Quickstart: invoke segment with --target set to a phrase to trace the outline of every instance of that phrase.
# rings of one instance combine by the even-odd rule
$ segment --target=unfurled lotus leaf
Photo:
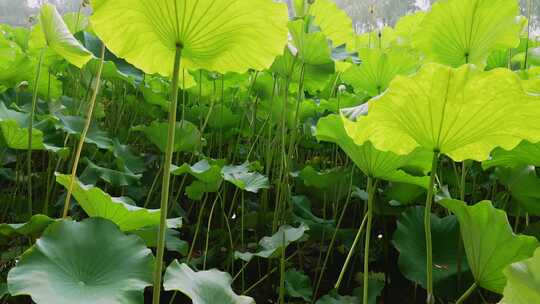
[[[45,4],[41,8],[39,19],[39,23],[35,25],[30,35],[29,42],[29,48],[39,50],[46,48],[50,49],[56,54],[62,57],[72,64],[80,68],[86,64],[94,56],[88,51],[82,45],[74,36],[56,9],[55,5]]]
[[[0,243],[3,243],[4,240],[8,240],[14,237],[19,236],[23,236],[36,237],[40,235],[42,231],[46,229],[49,225],[55,221],[47,216],[42,214],[36,214],[31,217],[29,221],[25,223],[11,224],[3,223],[5,224],[0,224]]]
[[[535,237],[514,234],[504,211],[494,208],[490,201],[483,201],[468,207],[464,202],[457,200],[445,199],[438,202],[453,212],[458,218],[464,247],[470,269],[477,284],[481,287],[497,293],[502,293],[506,283],[506,279],[503,273],[503,269],[512,263],[531,257],[534,251],[540,244]]]
[[[445,64],[454,67],[458,67],[466,63],[476,64],[481,70],[485,66],[487,57],[492,50],[513,48],[518,46],[521,26],[517,20],[519,13],[519,2],[515,0],[446,0],[435,3],[424,18],[413,38],[414,45],[424,53],[428,60]]]
[[[398,75],[407,75],[415,72],[418,66],[418,58],[416,58],[409,53],[398,49],[387,51],[382,51],[378,49],[368,49],[364,48],[359,50],[359,55],[363,62],[359,66],[354,65],[344,72],[342,76],[343,81],[353,86],[355,91],[366,92],[370,96],[375,96],[381,94],[388,86],[393,78]]]
[[[319,304],[356,304],[361,302],[361,299],[358,298],[354,296],[349,296],[347,295],[343,296],[338,294],[334,292],[330,293],[332,294],[328,294],[322,297],[314,303]]]
[[[421,171],[429,172],[431,168],[431,157],[429,152],[418,150],[407,156],[402,156],[389,152],[383,152],[374,148],[370,142],[366,142],[361,145],[356,144],[352,138],[347,134],[346,129],[348,124],[356,124],[336,115],[330,115],[319,120],[317,127],[316,136],[318,140],[333,142],[339,145],[353,161],[359,169],[367,175],[384,180],[414,184],[422,187],[427,188],[429,181],[427,176],[413,176],[400,169],[413,163],[415,167],[419,166]]]
[[[433,283],[436,294],[450,298],[459,297],[472,282],[466,282],[471,280],[468,264],[463,254],[460,267],[462,274],[461,290],[456,294],[458,270],[458,251],[460,239],[458,219],[452,215],[442,218],[437,217],[433,212],[431,215],[431,230],[433,242]],[[408,279],[417,283],[426,288],[426,248],[424,228],[424,207],[415,207],[403,212],[397,223],[397,228],[393,236],[393,243],[395,247],[400,253],[398,263],[401,272]]]
[[[192,123],[188,121],[177,121],[176,126],[175,137],[173,149],[174,152],[187,151],[196,151],[202,147],[201,134],[197,127]],[[134,131],[139,131],[144,133],[148,139],[154,144],[163,152],[166,150],[168,123],[162,123],[155,121],[148,126],[140,125],[142,126],[136,126],[131,129]]]
[[[305,236],[305,232],[310,228],[303,223],[301,225],[297,228],[287,225],[280,226],[276,233],[271,236],[264,236],[259,242],[260,250],[254,253],[248,252],[235,252],[235,258],[248,262],[255,256],[263,258],[270,258],[279,257],[284,246],[286,247],[293,242],[299,241]]]
[[[249,162],[245,162],[244,164],[235,166],[224,166],[221,171],[223,179],[233,184],[240,189],[248,192],[257,193],[261,189],[266,189],[270,188],[270,184],[268,178],[260,173],[251,171]]]
[[[113,141],[113,147],[112,151],[116,159],[117,166],[125,171],[131,172],[135,174],[139,174],[145,171],[146,167],[143,158],[135,152],[133,150],[130,146],[122,144],[115,138]]]
[[[540,247],[534,253],[533,257],[520,261],[511,264],[505,268],[504,273],[507,279],[507,284],[504,289],[503,295],[504,295],[503,299],[499,304],[521,304],[540,303]]]
[[[152,210],[139,207],[126,203],[127,198],[119,197],[112,197],[99,188],[94,186],[84,185],[76,179],[73,185],[73,196],[85,212],[91,217],[99,217],[107,219],[115,223],[123,231],[129,231],[144,227],[159,226],[160,218],[160,210]],[[67,189],[69,186],[71,177],[67,175],[56,174],[56,181]]]
[[[400,46],[407,47],[412,47],[412,44],[415,33],[419,30],[422,22],[427,12],[422,11],[418,11],[413,14],[406,15],[401,17],[397,22],[395,26],[395,30],[396,38],[395,43]]]
[[[98,218],[92,218],[77,222],[66,220],[60,221],[49,226],[40,239],[29,249],[22,256],[16,267],[12,268],[8,274],[8,287],[10,295],[30,295],[35,303],[40,304],[54,303],[59,304],[67,304],[78,303],[82,304],[109,303],[142,304],[144,288],[151,285],[154,260],[152,253],[138,236],[126,236],[112,222]]]
[[[121,0],[92,0],[91,4],[93,9],[93,14],[90,19],[94,31],[114,54],[150,74],[158,73],[164,76],[172,75],[176,45],[182,47],[181,64],[186,69],[203,69],[224,73],[229,71],[242,73],[251,68],[261,70],[269,67],[276,56],[281,54],[287,41],[287,8],[285,4],[262,0]]]
[[[285,291],[288,296],[295,298],[300,298],[306,301],[311,301],[313,290],[312,291],[311,281],[308,275],[302,272],[295,269],[290,269],[285,272]]]
[[[358,145],[370,140],[375,148],[400,154],[408,154],[419,147],[447,155],[455,161],[469,159],[481,161],[487,159],[494,148],[499,147],[509,150],[517,146],[522,139],[534,142],[540,141],[540,96],[528,94],[523,91],[519,77],[511,71],[504,69],[497,69],[482,73],[469,64],[456,69],[433,63],[424,65],[419,72],[409,77],[397,76],[391,83],[386,92],[379,97],[370,101],[368,115],[358,118],[357,122],[344,126],[347,132]]]
[[[517,204],[518,209],[516,213],[527,213],[531,215],[540,215],[540,178],[538,177],[534,166],[530,165],[520,166],[511,168],[499,167],[495,169],[495,175],[500,183],[506,187],[512,198],[512,202]]]
[[[246,296],[239,296],[231,289],[232,278],[228,273],[220,271],[216,269],[195,272],[187,264],[181,264],[175,259],[167,268],[165,273],[163,286],[165,290],[170,291],[172,290],[179,291],[187,296],[191,299],[193,304],[212,304],[216,303],[229,304],[254,304],[255,302],[253,298]]]
[[[527,141],[523,141],[513,149],[508,151],[501,148],[498,148],[493,151],[490,158],[482,163],[482,167],[486,169],[497,166],[508,167],[515,167],[527,165],[540,166],[540,143],[536,143],[534,144]]]
[[[57,128],[59,128],[71,135],[80,136],[84,128],[85,120],[84,118],[77,116],[69,116],[57,115],[59,120]],[[113,143],[111,139],[106,132],[98,128],[96,124],[91,125],[85,138],[85,143],[94,144],[101,149],[110,149]]]
[[[204,193],[219,191],[223,178],[221,171],[223,166],[219,162],[213,161],[209,162],[208,160],[204,159],[191,166],[188,164],[184,164],[179,167],[173,165],[171,169],[171,175],[180,175],[188,173],[196,178],[196,180],[186,187],[185,191],[189,198],[196,200],[202,199]]]
[[[355,36],[352,21],[345,11],[339,8],[333,0],[318,0],[309,6],[308,13],[314,17],[314,23],[320,28],[322,33],[329,39],[332,41],[333,46],[337,46],[345,44],[348,50],[354,49]]]
[[[28,113],[22,113],[7,108],[4,103],[0,102],[0,146],[6,146],[12,149],[21,150],[28,150],[28,137],[29,115]],[[32,150],[46,150],[54,153],[58,153],[62,154],[67,152],[67,148],[60,148],[44,142],[44,135],[42,131],[36,128],[33,128],[32,133]]]
[[[322,32],[309,32],[309,24],[302,20],[289,21],[288,27],[291,34],[293,44],[297,51],[296,57],[301,61],[296,63],[299,65],[302,64],[318,65],[330,63],[332,62],[331,55],[331,48],[325,36]]]
[[[140,174],[134,174],[130,172],[124,172],[103,167],[96,164],[91,161],[87,158],[84,158],[82,161],[87,164],[87,166],[81,175],[80,178],[86,182],[92,184],[96,184],[99,179],[106,182],[114,187],[120,187],[134,185],[141,179],[142,175]]]

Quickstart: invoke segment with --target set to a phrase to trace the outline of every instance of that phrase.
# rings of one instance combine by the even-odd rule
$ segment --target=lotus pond
[[[522,11],[518,0],[438,0],[429,10],[408,14],[391,27],[371,24],[368,31],[355,33],[350,17],[330,0],[294,0],[291,5],[268,0],[85,0],[78,12],[61,15],[53,4],[43,4],[30,29],[0,24],[0,303],[80,304],[191,303],[197,304],[258,303],[372,304],[389,303],[467,303],[540,304],[540,97],[540,40],[532,34],[531,20],[540,10],[529,0]]]

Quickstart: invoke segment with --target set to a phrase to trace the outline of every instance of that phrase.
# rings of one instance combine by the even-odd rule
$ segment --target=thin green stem
[[[163,168],[163,177],[161,199],[160,206],[161,204],[160,224],[158,232],[158,240],[156,256],[156,262],[154,271],[153,294],[153,304],[160,304],[161,285],[163,261],[165,246],[166,224],[168,204],[170,180],[170,170],[172,161],[175,133],[176,117],[178,97],[178,87],[182,46],[178,43],[176,46],[172,80],[171,101],[169,109],[168,135]]]
[[[371,234],[371,230],[373,214],[373,204],[375,189],[377,183],[378,182],[368,175],[367,181],[367,185],[368,199],[367,203],[368,205],[367,216],[367,220],[366,235],[364,247],[364,258],[363,281],[363,304],[368,304],[368,290],[369,268],[369,250]]]
[[[477,283],[475,281],[463,294],[456,302],[455,304],[460,304],[464,302],[472,293],[477,287]]]
[[[86,137],[91,123],[97,97],[100,87],[101,81],[101,77],[104,61],[105,50],[105,46],[103,43],[102,46],[100,56],[100,62],[97,73],[96,78],[96,82],[94,91],[87,109],[86,118],[85,124],[80,137],[76,152],[74,157],[74,161],[72,167],[70,180],[64,204],[63,213],[62,217],[64,218],[68,217],[70,201],[76,176],[77,171],[80,158]]]
[[[285,304],[285,288],[284,284],[285,280],[285,256],[286,252],[285,251],[286,247],[285,242],[285,231],[283,230],[282,240],[282,244],[280,262],[280,277],[279,298],[279,304]]]
[[[433,286],[432,273],[433,269],[432,254],[431,224],[431,207],[432,205],[435,180],[436,173],[438,168],[438,163],[439,153],[434,150],[433,155],[432,166],[430,176],[430,182],[427,195],[425,207],[424,218],[424,222],[426,245],[426,262],[427,284],[427,296],[426,303],[430,304],[434,304]]]
[[[34,84],[33,90],[32,101],[32,106],[30,114],[28,132],[28,140],[27,163],[27,170],[28,204],[28,208],[29,216],[31,217],[33,212],[32,189],[32,153],[33,127],[34,115],[35,113],[38,95],[38,86],[45,49],[42,49],[40,53]]]
[[[359,227],[356,235],[350,250],[343,265],[337,281],[334,286],[334,287],[338,291],[340,286],[347,269],[349,263],[353,255],[355,249],[359,240],[364,227],[366,222],[367,222],[367,213],[366,213],[361,223],[360,227]]]

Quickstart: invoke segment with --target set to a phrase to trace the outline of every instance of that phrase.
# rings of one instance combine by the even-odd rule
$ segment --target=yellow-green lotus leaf
[[[57,55],[62,57],[72,64],[80,68],[86,64],[93,57],[91,52],[84,48],[80,42],[73,36],[68,27],[54,6],[50,4],[44,4],[41,9],[39,17],[39,22],[33,29],[30,35],[29,45],[31,49],[42,49],[48,47]]]
[[[370,101],[368,115],[358,119],[357,123],[346,126],[347,132],[358,145],[370,140],[377,149],[401,154],[407,154],[419,147],[445,154],[457,161],[468,159],[480,161],[488,159],[490,152],[498,146],[510,151],[524,139],[534,143],[540,141],[540,96],[525,93],[521,85],[521,81],[516,74],[506,69],[496,69],[483,73],[471,65],[465,65],[459,68],[454,68],[434,63],[423,65],[418,73],[408,77],[398,76],[393,80],[385,93]]]
[[[317,0],[311,5],[309,7],[308,13],[314,17],[315,24],[319,26],[323,34],[332,41],[334,47],[344,44],[346,44],[347,49],[354,49],[355,36],[352,21],[345,11],[341,9],[331,0]]]
[[[430,12],[426,15],[414,37],[413,44],[425,54],[428,60],[456,67],[466,63],[473,63],[483,69],[487,58],[491,51],[498,49],[514,48],[518,46],[521,26],[516,18],[519,14],[519,4],[517,0],[442,0],[434,4]]]
[[[270,66],[276,56],[281,54],[287,41],[287,8],[285,4],[269,0],[92,0],[92,5],[94,12],[90,19],[94,31],[115,55],[124,59],[149,74],[159,73],[164,76],[172,75],[176,46],[182,46],[181,63],[185,69],[205,69],[222,73],[229,72],[244,72],[249,69],[261,70]]]

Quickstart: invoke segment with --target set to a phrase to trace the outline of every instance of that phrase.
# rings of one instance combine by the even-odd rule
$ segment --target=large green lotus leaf
[[[420,166],[422,171],[430,171],[432,157],[428,153],[416,151],[406,156],[397,155],[391,152],[385,152],[375,149],[371,143],[367,142],[361,145],[357,145],[347,133],[345,127],[346,124],[353,123],[337,115],[333,114],[320,119],[317,125],[316,132],[316,136],[318,140],[332,142],[338,144],[353,161],[359,169],[367,175],[384,180],[414,184],[422,187],[427,188],[429,181],[427,176],[413,176],[400,169],[412,164]]]
[[[308,275],[307,275],[302,272],[295,269],[290,269],[285,272],[285,291],[288,296],[295,298],[301,298],[307,302],[311,301],[313,290],[312,291],[311,281]]]
[[[163,286],[166,291],[175,290],[180,291],[191,299],[193,304],[212,304],[216,303],[225,304],[255,304],[254,299],[250,297],[237,295],[231,288],[232,278],[228,273],[220,271],[216,269],[195,272],[186,264],[181,264],[175,259],[167,268],[165,273]]]
[[[76,135],[74,136],[80,137],[84,128],[85,123],[85,119],[81,117],[77,116],[69,116],[57,115],[59,120],[58,123],[57,128],[59,128],[71,135]],[[87,135],[85,139],[85,143],[94,144],[98,147],[102,149],[110,149],[113,144],[112,140],[105,131],[99,129],[96,124],[92,124],[89,129]]]
[[[507,284],[504,289],[503,296],[504,294],[503,300],[499,303],[504,304],[523,304],[540,303],[540,247],[534,253],[533,257],[511,264],[505,268],[504,273],[507,279]]]
[[[261,189],[266,189],[270,188],[270,184],[268,178],[260,173],[251,171],[249,162],[246,162],[240,165],[234,166],[229,165],[222,168],[221,172],[223,176],[223,179],[233,184],[240,189],[248,192],[257,193]]]
[[[173,165],[171,169],[171,175],[179,175],[188,173],[197,179],[185,188],[185,192],[190,199],[197,200],[201,200],[204,193],[219,191],[223,178],[221,171],[223,166],[219,162],[213,160],[209,162],[206,158],[191,166],[185,163],[179,167]]]
[[[343,81],[352,85],[356,91],[365,92],[371,96],[375,96],[381,94],[388,86],[393,78],[398,75],[406,75],[415,72],[418,66],[418,59],[413,56],[409,53],[405,51],[397,49],[393,49],[388,51],[383,51],[379,49],[370,49],[364,48],[359,50],[359,55],[363,62],[358,66],[354,65],[344,72],[342,76]]]
[[[173,150],[174,152],[187,151],[189,152],[199,150],[202,145],[201,134],[197,127],[193,123],[183,120],[185,121],[176,121],[176,128]],[[141,125],[133,127],[132,130],[143,132],[150,141],[154,144],[163,152],[165,151],[167,142],[167,137],[168,123],[162,123],[155,121],[148,126]]]
[[[251,68],[261,70],[269,67],[276,56],[281,54],[287,41],[287,30],[286,25],[288,17],[286,4],[263,0],[134,0],[92,0],[92,5],[94,12],[90,19],[94,31],[105,43],[112,52],[149,74],[159,73],[164,76],[171,75],[174,61],[176,45],[182,46],[182,66],[188,69],[203,69],[224,73],[229,71],[242,73]]]
[[[305,235],[305,232],[309,230],[309,227],[303,223],[297,228],[287,225],[280,226],[277,232],[271,236],[264,236],[259,242],[260,250],[255,253],[247,252],[242,253],[237,251],[235,253],[235,257],[247,262],[248,262],[255,256],[263,258],[270,258],[279,257],[284,246],[286,247],[293,242],[302,240]]]
[[[422,11],[418,11],[413,14],[405,15],[399,19],[395,26],[396,41],[395,41],[397,45],[405,47],[412,47],[413,39],[415,34],[421,26],[421,24],[427,12]]]
[[[318,0],[309,6],[308,13],[313,16],[315,24],[320,27],[321,31],[327,38],[331,40],[334,46],[345,44],[349,50],[354,48],[355,38],[352,21],[345,11],[339,8],[334,1],[328,0]]]
[[[358,145],[370,140],[377,149],[406,155],[419,147],[445,154],[457,161],[468,159],[481,161],[487,159],[494,148],[499,147],[509,150],[517,146],[522,139],[537,143],[540,139],[540,97],[525,93],[522,88],[521,81],[517,75],[507,69],[496,69],[486,72],[480,72],[471,65],[465,65],[456,69],[434,63],[424,65],[416,74],[409,77],[397,76],[391,83],[387,91],[378,98],[370,101],[368,115],[358,118],[357,123],[345,125],[345,129]]]
[[[62,17],[65,23],[71,34],[75,34],[82,31],[86,30],[89,24],[89,22],[88,18],[84,13],[78,12],[72,12],[70,13],[64,14]]]
[[[431,215],[431,224],[433,244],[433,283],[437,295],[454,298],[466,290],[462,290],[456,295],[458,268],[459,229],[459,225],[456,217],[452,215],[442,218],[437,217],[433,212]],[[393,236],[393,244],[400,253],[398,263],[401,272],[406,278],[419,284],[425,288],[426,286],[426,249],[424,227],[423,219],[424,215],[424,207],[415,207],[403,212],[397,223],[397,228]],[[466,272],[468,274],[469,268],[464,255],[461,264],[461,269],[463,280]],[[471,284],[464,281],[462,283],[461,288],[466,288]]]
[[[487,169],[495,166],[510,167],[515,167],[519,166],[528,165],[540,166],[540,143],[531,143],[527,141],[523,141],[513,149],[508,151],[501,148],[497,148],[491,153],[491,158],[483,162],[482,163],[482,168]]]
[[[32,49],[42,49],[47,47],[54,51],[54,53],[62,57],[72,64],[80,68],[86,64],[93,57],[92,53],[85,49],[79,41],[75,38],[66,24],[56,9],[54,5],[48,4],[44,4],[41,8],[39,19],[39,23],[35,25],[30,35],[29,46]]]
[[[291,34],[293,44],[297,51],[298,51],[297,56],[304,64],[319,65],[332,62],[330,46],[325,36],[322,32],[308,32],[308,26],[304,20],[289,21],[288,27]],[[290,70],[285,72],[290,74]]]
[[[519,13],[519,2],[515,0],[443,0],[434,4],[430,12],[424,17],[420,27],[414,36],[414,45],[426,54],[427,59],[455,67],[468,63],[476,64],[483,69],[491,50],[513,48],[519,46],[519,34],[521,26],[516,20]]]
[[[87,166],[80,177],[85,183],[96,184],[99,179],[104,181],[114,187],[120,187],[134,185],[142,178],[142,174],[135,174],[128,172],[124,172],[115,170],[100,166],[92,162],[87,158],[85,158],[81,161],[87,164]]]
[[[121,144],[116,137],[113,141],[113,147],[112,151],[116,159],[117,166],[121,169],[125,171],[131,172],[135,174],[140,174],[146,170],[146,166],[143,158],[135,152],[133,150],[130,146]]]
[[[60,221],[49,226],[41,238],[37,240],[35,244],[23,254],[16,267],[12,268],[8,274],[8,287],[11,295],[30,295],[35,303],[42,304],[54,303],[59,304],[69,304],[76,303],[83,304],[106,303],[143,304],[143,289],[151,284],[154,260],[151,250],[147,248],[138,236],[126,236],[112,222],[98,218],[90,218],[77,223],[69,220]]]
[[[476,282],[479,286],[497,293],[502,293],[507,281],[502,270],[511,263],[531,257],[534,251],[540,245],[536,237],[514,234],[504,211],[494,208],[490,201],[483,201],[469,207],[463,201],[448,199],[443,199],[439,203],[453,212],[458,217],[463,242],[469,266]]]
[[[532,215],[540,215],[540,180],[538,177],[534,166],[528,165],[509,168],[500,167],[495,170],[495,175],[498,179],[500,183],[506,187],[510,193],[513,201],[524,211]]]
[[[145,227],[158,226],[160,221],[160,210],[152,210],[139,207],[126,203],[125,198],[119,197],[112,197],[99,188],[94,186],[85,185],[77,180],[73,184],[73,195],[75,199],[87,214],[91,217],[99,217],[107,219],[115,223],[123,231],[129,231]],[[69,186],[71,177],[68,175],[56,174],[56,181],[67,189]]]
[[[3,241],[11,239],[16,236],[25,236],[36,237],[40,235],[42,231],[46,229],[54,220],[45,215],[41,214],[34,214],[28,222],[15,224],[9,224],[5,223],[0,225],[0,243],[3,243]]]

